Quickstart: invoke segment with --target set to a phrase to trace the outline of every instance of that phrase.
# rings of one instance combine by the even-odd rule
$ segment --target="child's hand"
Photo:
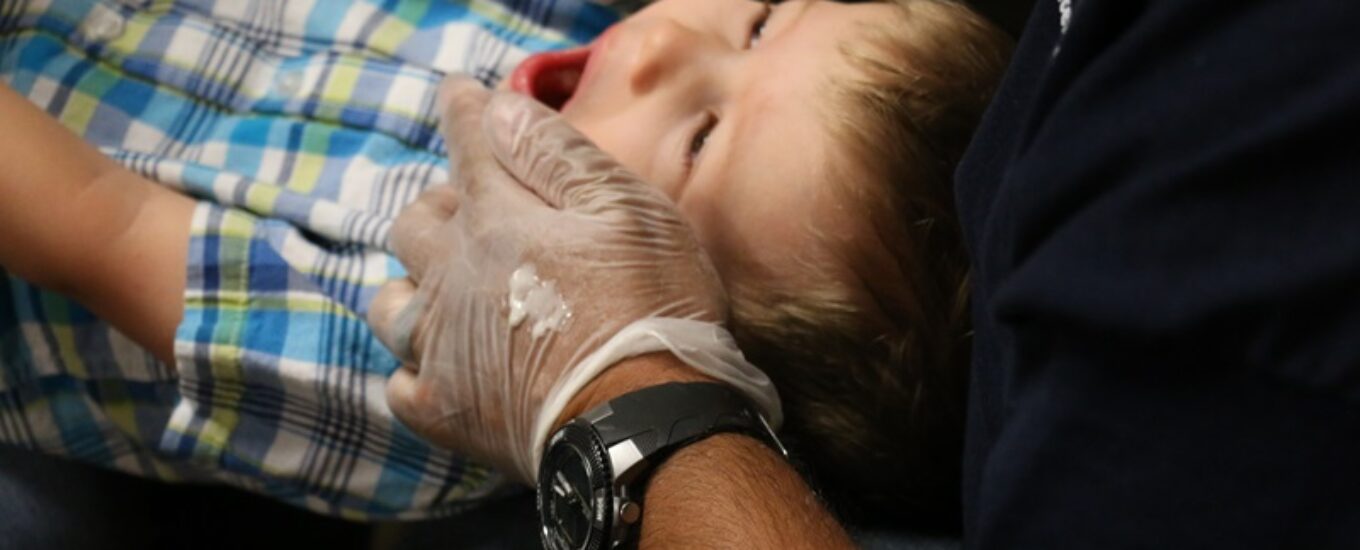
[[[394,352],[409,358],[408,367],[393,376],[387,393],[395,414],[425,436],[497,466],[524,481],[533,479],[547,431],[568,402],[600,371],[626,357],[667,350],[704,373],[746,390],[771,418],[778,418],[778,400],[766,377],[744,360],[722,325],[727,300],[714,269],[670,201],[661,192],[636,179],[549,110],[520,95],[492,95],[473,80],[453,80],[446,123],[455,183],[451,187],[431,191],[401,217],[393,242],[419,288],[403,282],[385,287],[373,306],[369,319]]]

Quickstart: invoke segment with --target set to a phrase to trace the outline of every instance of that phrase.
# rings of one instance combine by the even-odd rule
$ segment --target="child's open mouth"
[[[574,49],[536,54],[524,60],[510,76],[510,89],[531,96],[547,106],[559,111],[568,103],[576,92],[588,65],[592,48],[588,46]]]

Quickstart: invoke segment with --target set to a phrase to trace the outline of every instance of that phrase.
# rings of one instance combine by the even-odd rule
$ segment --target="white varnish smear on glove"
[[[729,331],[715,323],[673,318],[647,318],[632,323],[579,363],[551,389],[541,408],[535,423],[532,443],[532,472],[536,472],[552,425],[571,399],[586,385],[603,371],[625,359],[659,351],[668,351],[695,370],[732,386],[752,401],[773,429],[777,430],[782,424],[782,409],[779,397],[772,383],[765,373],[747,361]]]
[[[520,267],[511,274],[509,282],[509,326],[513,329],[528,318],[533,322],[531,333],[534,338],[540,338],[549,331],[558,329],[570,315],[570,310],[567,306],[551,281],[544,281],[539,278],[533,265],[529,264]]]

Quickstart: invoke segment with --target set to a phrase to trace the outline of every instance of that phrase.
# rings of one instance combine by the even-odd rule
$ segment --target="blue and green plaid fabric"
[[[447,180],[446,148],[437,129],[436,87],[446,72],[470,73],[492,86],[530,52],[584,43],[617,19],[616,11],[579,0],[0,0],[0,79],[131,170],[200,199],[192,221],[184,315],[176,337],[177,374],[76,304],[0,272],[0,441],[154,478],[226,482],[324,513],[354,518],[423,517],[442,514],[499,489],[499,475],[421,441],[393,418],[383,397],[386,377],[398,364],[362,321],[378,286],[405,273],[384,250],[391,221],[423,188]]]

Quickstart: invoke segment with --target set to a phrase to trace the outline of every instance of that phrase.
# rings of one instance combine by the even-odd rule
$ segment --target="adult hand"
[[[575,395],[601,371],[624,358],[665,350],[705,374],[744,390],[776,425],[780,416],[778,399],[765,375],[744,360],[725,328],[726,297],[714,269],[668,198],[631,175],[550,110],[521,95],[488,92],[472,79],[458,77],[444,83],[445,127],[454,183],[429,190],[400,216],[393,230],[393,246],[412,278],[388,284],[375,300],[368,317],[383,340],[406,364],[391,378],[386,395],[395,414],[420,434],[527,481],[533,479],[548,430]]]

